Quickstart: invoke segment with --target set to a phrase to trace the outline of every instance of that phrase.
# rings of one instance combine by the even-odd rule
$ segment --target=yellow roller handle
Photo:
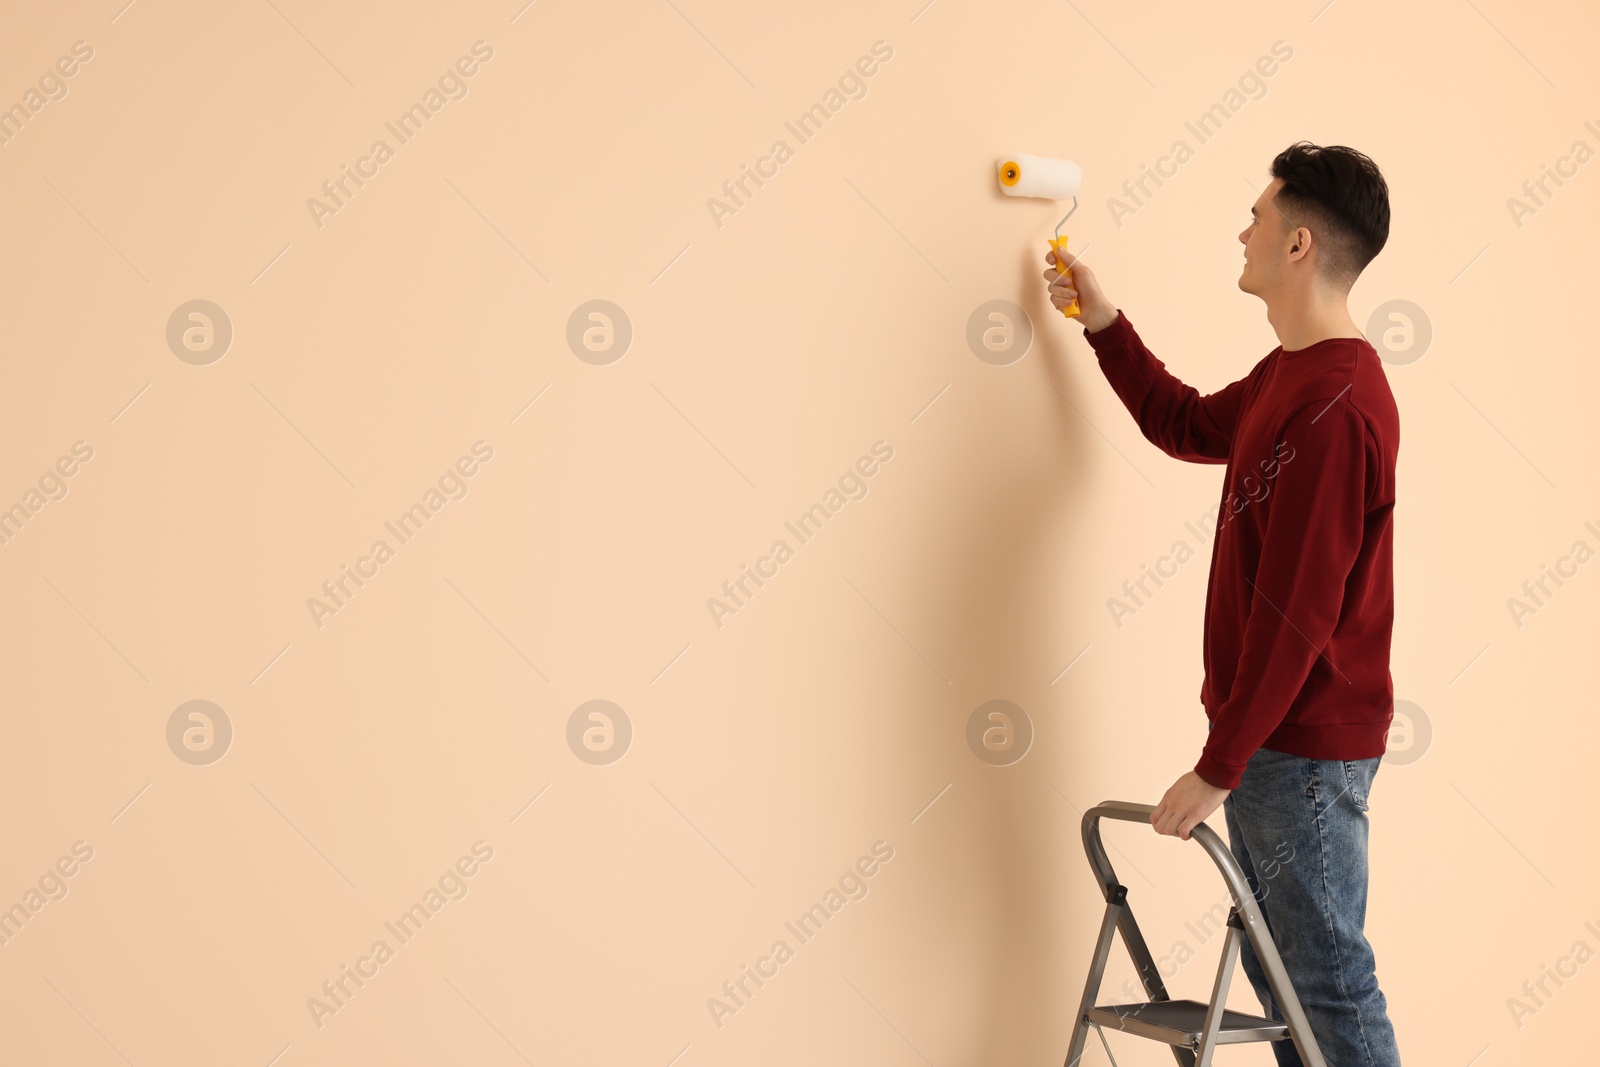
[[[1071,274],[1064,265],[1064,260],[1067,249],[1068,237],[1051,238],[1048,242],[1056,254],[1056,265],[1060,274]],[[1068,318],[1077,317],[1082,312],[1076,297],[1072,304],[1061,309],[1064,316]]]

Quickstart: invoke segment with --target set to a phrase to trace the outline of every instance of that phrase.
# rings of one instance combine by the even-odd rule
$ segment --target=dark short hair
[[[1302,140],[1281,151],[1272,162],[1271,175],[1284,181],[1275,198],[1287,231],[1303,226],[1311,230],[1315,240],[1322,243],[1327,280],[1349,284],[1385,246],[1389,230],[1390,210],[1387,185],[1377,165],[1367,155],[1346,146],[1319,146]]]

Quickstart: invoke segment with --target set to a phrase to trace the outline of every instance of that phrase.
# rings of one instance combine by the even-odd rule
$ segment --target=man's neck
[[[1317,301],[1299,300],[1281,303],[1268,302],[1267,316],[1285,352],[1295,352],[1326,339],[1344,337],[1365,337],[1349,314],[1345,298],[1335,300]]]

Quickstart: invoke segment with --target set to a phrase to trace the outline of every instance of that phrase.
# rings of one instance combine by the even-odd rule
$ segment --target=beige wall
[[[1408,1064],[1576,1062],[1591,1046],[1600,964],[1586,964],[1531,1015],[1506,1003],[1581,942],[1600,951],[1594,821],[1596,562],[1518,624],[1506,601],[1579,542],[1600,549],[1591,334],[1600,133],[1590,46],[1600,25],[1581,4],[1080,5],[605,3],[338,5],[108,2],[14,13],[0,42],[0,102],[19,101],[81,40],[93,53],[2,147],[6,372],[0,412],[0,505],[39,506],[0,549],[7,743],[0,747],[0,905],[23,905],[0,952],[6,1062],[37,1064],[1057,1064],[1100,911],[1078,840],[1079,811],[1104,798],[1154,801],[1200,750],[1200,623],[1210,545],[1185,529],[1216,503],[1222,470],[1170,461],[1143,440],[1039,282],[1044,244],[1065,206],[998,195],[994,157],[1016,151],[1077,159],[1087,175],[1068,233],[1160,358],[1205,392],[1241,376],[1276,343],[1258,301],[1237,291],[1238,234],[1273,155],[1297,138],[1361,147],[1385,168],[1395,210],[1389,245],[1351,294],[1357,322],[1400,300],[1433,332],[1422,358],[1386,367],[1402,414],[1393,679],[1432,727],[1427,747],[1397,738],[1373,790],[1371,937]],[[1151,945],[1197,948],[1172,988],[1203,997],[1216,947],[1184,932],[1224,894],[1196,847],[1126,825],[1112,828]],[[1032,347],[1007,366],[980,361],[963,336],[974,309],[1013,300],[1032,318]],[[1023,759],[991,767],[967,747],[968,718],[996,698],[1021,706],[1035,734]],[[893,54],[807,144],[785,129],[880,40]],[[620,706],[632,732],[620,761],[589,763],[568,722],[591,699]],[[574,311],[599,298],[624,310],[632,341],[584,361],[565,340]],[[1182,538],[1199,554],[1119,628],[1106,601]],[[1276,42],[1291,54],[1203,145],[1184,126],[1226,95]],[[783,538],[794,552],[738,612],[715,622],[706,602]],[[781,138],[793,150],[762,189],[719,221],[706,203]],[[720,1026],[706,1003],[782,939],[794,954]],[[806,544],[784,529],[866,456],[864,487]],[[471,74],[408,143],[385,129],[465,55]],[[1184,139],[1194,155],[1138,210],[1117,218],[1107,202]],[[1587,165],[1520,221],[1506,202],[1578,143]],[[306,206],[382,138],[393,151],[334,213]],[[232,325],[229,347],[181,338],[190,300],[211,301]],[[806,943],[785,928],[841,881],[861,889]],[[347,965],[371,974],[334,1012],[307,1007]],[[443,484],[422,530],[404,542],[385,527]],[[307,606],[347,565],[369,576],[321,610]],[[1120,1063],[1168,1063],[1163,1049],[1122,1041]],[[405,941],[385,927],[419,902],[428,920]]]

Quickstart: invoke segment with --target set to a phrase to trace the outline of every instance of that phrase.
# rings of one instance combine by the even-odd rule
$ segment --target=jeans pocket
[[[1369,760],[1346,760],[1342,761],[1350,797],[1359,811],[1366,813],[1369,809],[1369,791],[1377,759]]]

